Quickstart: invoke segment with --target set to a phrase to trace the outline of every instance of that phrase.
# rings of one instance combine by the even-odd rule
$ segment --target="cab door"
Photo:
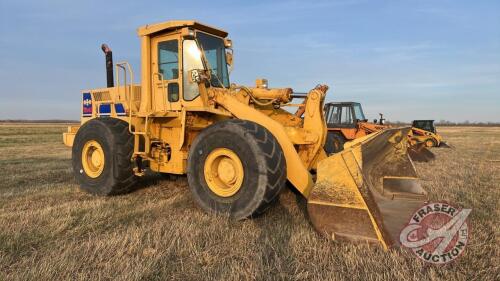
[[[153,94],[152,107],[156,112],[161,111],[181,110],[180,97],[180,90],[182,69],[180,68],[181,62],[179,36],[175,34],[173,35],[166,35],[152,38],[151,47],[151,56],[152,90]]]

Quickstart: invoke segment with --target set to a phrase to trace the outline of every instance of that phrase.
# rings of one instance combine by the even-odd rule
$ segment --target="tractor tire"
[[[332,154],[337,153],[343,150],[344,145],[346,141],[344,137],[340,134],[336,132],[328,132],[327,134],[327,138],[324,147],[324,149],[327,155],[331,155]]]
[[[425,142],[425,146],[429,148],[432,147],[436,147],[437,145],[437,141],[435,139],[431,138],[427,139]]]
[[[264,212],[275,200],[285,185],[286,181],[286,161],[280,145],[272,134],[265,128],[253,122],[234,119],[219,122],[204,129],[196,138],[191,146],[188,158],[187,169],[188,182],[193,198],[200,207],[207,212],[214,213],[226,214],[235,219],[239,220],[258,215]],[[221,170],[223,166],[231,169]],[[222,165],[223,161],[231,165]]]
[[[137,179],[133,171],[134,165],[131,160],[134,148],[134,138],[129,132],[127,123],[121,120],[113,118],[96,118],[85,123],[77,132],[72,150],[72,164],[75,177],[77,181],[80,185],[81,189],[92,194],[106,196],[122,194],[129,192],[132,186],[136,183]]]

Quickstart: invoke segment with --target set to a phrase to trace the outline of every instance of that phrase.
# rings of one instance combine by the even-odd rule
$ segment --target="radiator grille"
[[[103,91],[99,92],[93,92],[93,99],[96,101],[110,101],[111,99],[111,97],[109,91]]]

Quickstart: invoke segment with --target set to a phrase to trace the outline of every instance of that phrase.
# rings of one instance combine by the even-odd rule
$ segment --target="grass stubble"
[[[457,206],[473,209],[470,217],[471,235],[466,251],[456,262],[443,266],[427,265],[403,249],[395,249],[385,252],[378,247],[328,241],[314,231],[307,218],[304,200],[289,190],[284,191],[278,202],[263,215],[257,218],[236,222],[221,216],[206,214],[197,207],[190,196],[185,176],[170,180],[157,175],[151,175],[142,180],[135,191],[126,195],[106,198],[93,196],[80,191],[73,177],[70,160],[71,151],[62,144],[61,134],[66,128],[60,124],[0,124],[0,280],[302,280],[500,280],[499,218],[500,172],[500,128],[440,128],[440,132],[456,149],[432,149],[438,158],[430,163],[415,163],[424,187],[429,192],[431,201],[447,201]]]

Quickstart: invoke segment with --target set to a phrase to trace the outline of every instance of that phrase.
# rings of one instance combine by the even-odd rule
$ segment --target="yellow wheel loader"
[[[399,231],[408,220],[412,212],[426,200],[426,193],[420,185],[414,168],[406,153],[406,138],[409,128],[383,130],[353,141],[339,154],[327,158],[323,148],[327,133],[323,109],[327,86],[317,86],[307,93],[297,93],[289,88],[270,89],[265,79],[258,79],[255,88],[230,84],[229,71],[233,61],[232,43],[225,31],[193,21],[171,21],[139,27],[138,32],[141,43],[141,84],[134,83],[134,74],[128,62],[118,62],[114,74],[111,49],[106,46],[102,47],[106,55],[107,88],[82,90],[81,125],[69,127],[63,138],[66,145],[72,147],[72,163],[76,179],[83,190],[100,196],[127,193],[147,169],[166,174],[186,174],[193,199],[204,211],[227,214],[235,219],[245,219],[264,212],[277,197],[287,181],[307,199],[310,219],[317,230],[330,238],[374,242],[385,248],[397,244]],[[296,114],[291,114],[287,107],[298,107]],[[302,99],[302,103],[292,103],[292,99]]]

